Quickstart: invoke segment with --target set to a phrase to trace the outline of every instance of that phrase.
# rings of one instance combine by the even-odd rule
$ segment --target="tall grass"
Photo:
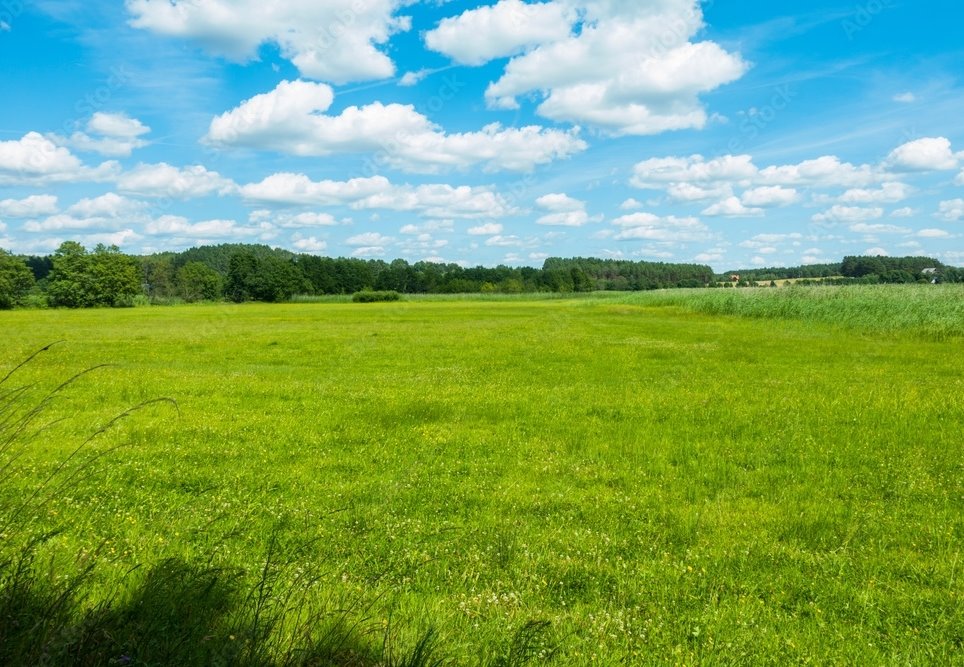
[[[964,285],[908,285],[881,285],[836,287],[814,286],[795,286],[777,289],[742,289],[676,290],[636,294],[624,297],[623,302],[637,305],[680,308],[710,315],[732,315],[752,318],[793,320],[831,324],[854,330],[877,333],[911,332],[933,339],[941,340],[964,335]]]

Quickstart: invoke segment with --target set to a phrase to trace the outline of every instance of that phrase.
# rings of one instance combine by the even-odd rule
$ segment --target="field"
[[[3,481],[0,515],[5,558],[33,534],[60,529],[33,547],[34,599],[82,572],[84,596],[69,612],[77,615],[109,598],[121,612],[90,618],[125,630],[98,644],[116,664],[159,664],[172,655],[230,663],[234,644],[258,645],[257,664],[434,664],[426,655],[460,665],[561,664],[964,664],[964,584],[961,579],[964,526],[964,290],[921,286],[902,290],[716,290],[566,299],[415,300],[394,304],[319,303],[0,313],[0,368],[9,369],[49,342],[64,340],[20,370],[0,388],[38,384],[6,401],[22,414],[76,372],[107,363],[58,392],[41,413],[42,433],[20,437],[0,462]],[[145,406],[67,458],[88,436],[127,408],[161,397],[177,400]],[[35,499],[29,495],[67,460],[56,481],[77,470],[76,484],[47,484]],[[76,637],[56,636],[54,650],[76,651]],[[152,626],[134,612],[147,608],[169,624]],[[164,632],[181,632],[190,646],[175,646]],[[314,653],[298,653],[299,642],[314,643]]]

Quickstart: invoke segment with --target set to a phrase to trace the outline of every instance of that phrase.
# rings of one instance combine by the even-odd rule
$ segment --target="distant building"
[[[730,281],[733,282],[740,282],[741,278],[742,277],[738,274],[734,274],[730,276]]]

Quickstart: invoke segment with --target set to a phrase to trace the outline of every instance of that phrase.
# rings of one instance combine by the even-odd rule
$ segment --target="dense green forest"
[[[946,266],[932,258],[847,257],[841,263],[802,267],[743,270],[717,275],[709,266],[584,258],[547,258],[542,268],[501,266],[466,268],[458,264],[330,258],[299,254],[262,245],[225,244],[139,257],[124,254],[118,248],[99,245],[90,251],[76,242],[64,242],[52,256],[15,256],[0,249],[0,308],[28,305],[63,307],[119,307],[147,303],[161,303],[229,300],[236,302],[252,301],[283,302],[297,295],[348,295],[367,290],[416,294],[498,293],[511,294],[548,292],[641,291],[671,288],[733,287],[732,274],[740,275],[738,286],[764,284],[777,279],[819,279],[836,284],[859,283],[964,282],[964,270]]]

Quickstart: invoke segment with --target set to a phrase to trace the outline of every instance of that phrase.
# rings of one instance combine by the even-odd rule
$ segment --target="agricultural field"
[[[915,286],[909,288],[714,290],[568,298],[417,299],[387,304],[309,303],[0,313],[0,377],[46,344],[62,340],[0,384],[2,571],[0,659],[8,664],[32,656],[41,637],[46,661],[89,656],[76,664],[170,664],[172,659],[209,664],[469,665],[766,664],[964,664],[964,288]],[[88,442],[88,437],[135,405],[140,407]],[[39,405],[35,420],[21,432],[15,425]]]

